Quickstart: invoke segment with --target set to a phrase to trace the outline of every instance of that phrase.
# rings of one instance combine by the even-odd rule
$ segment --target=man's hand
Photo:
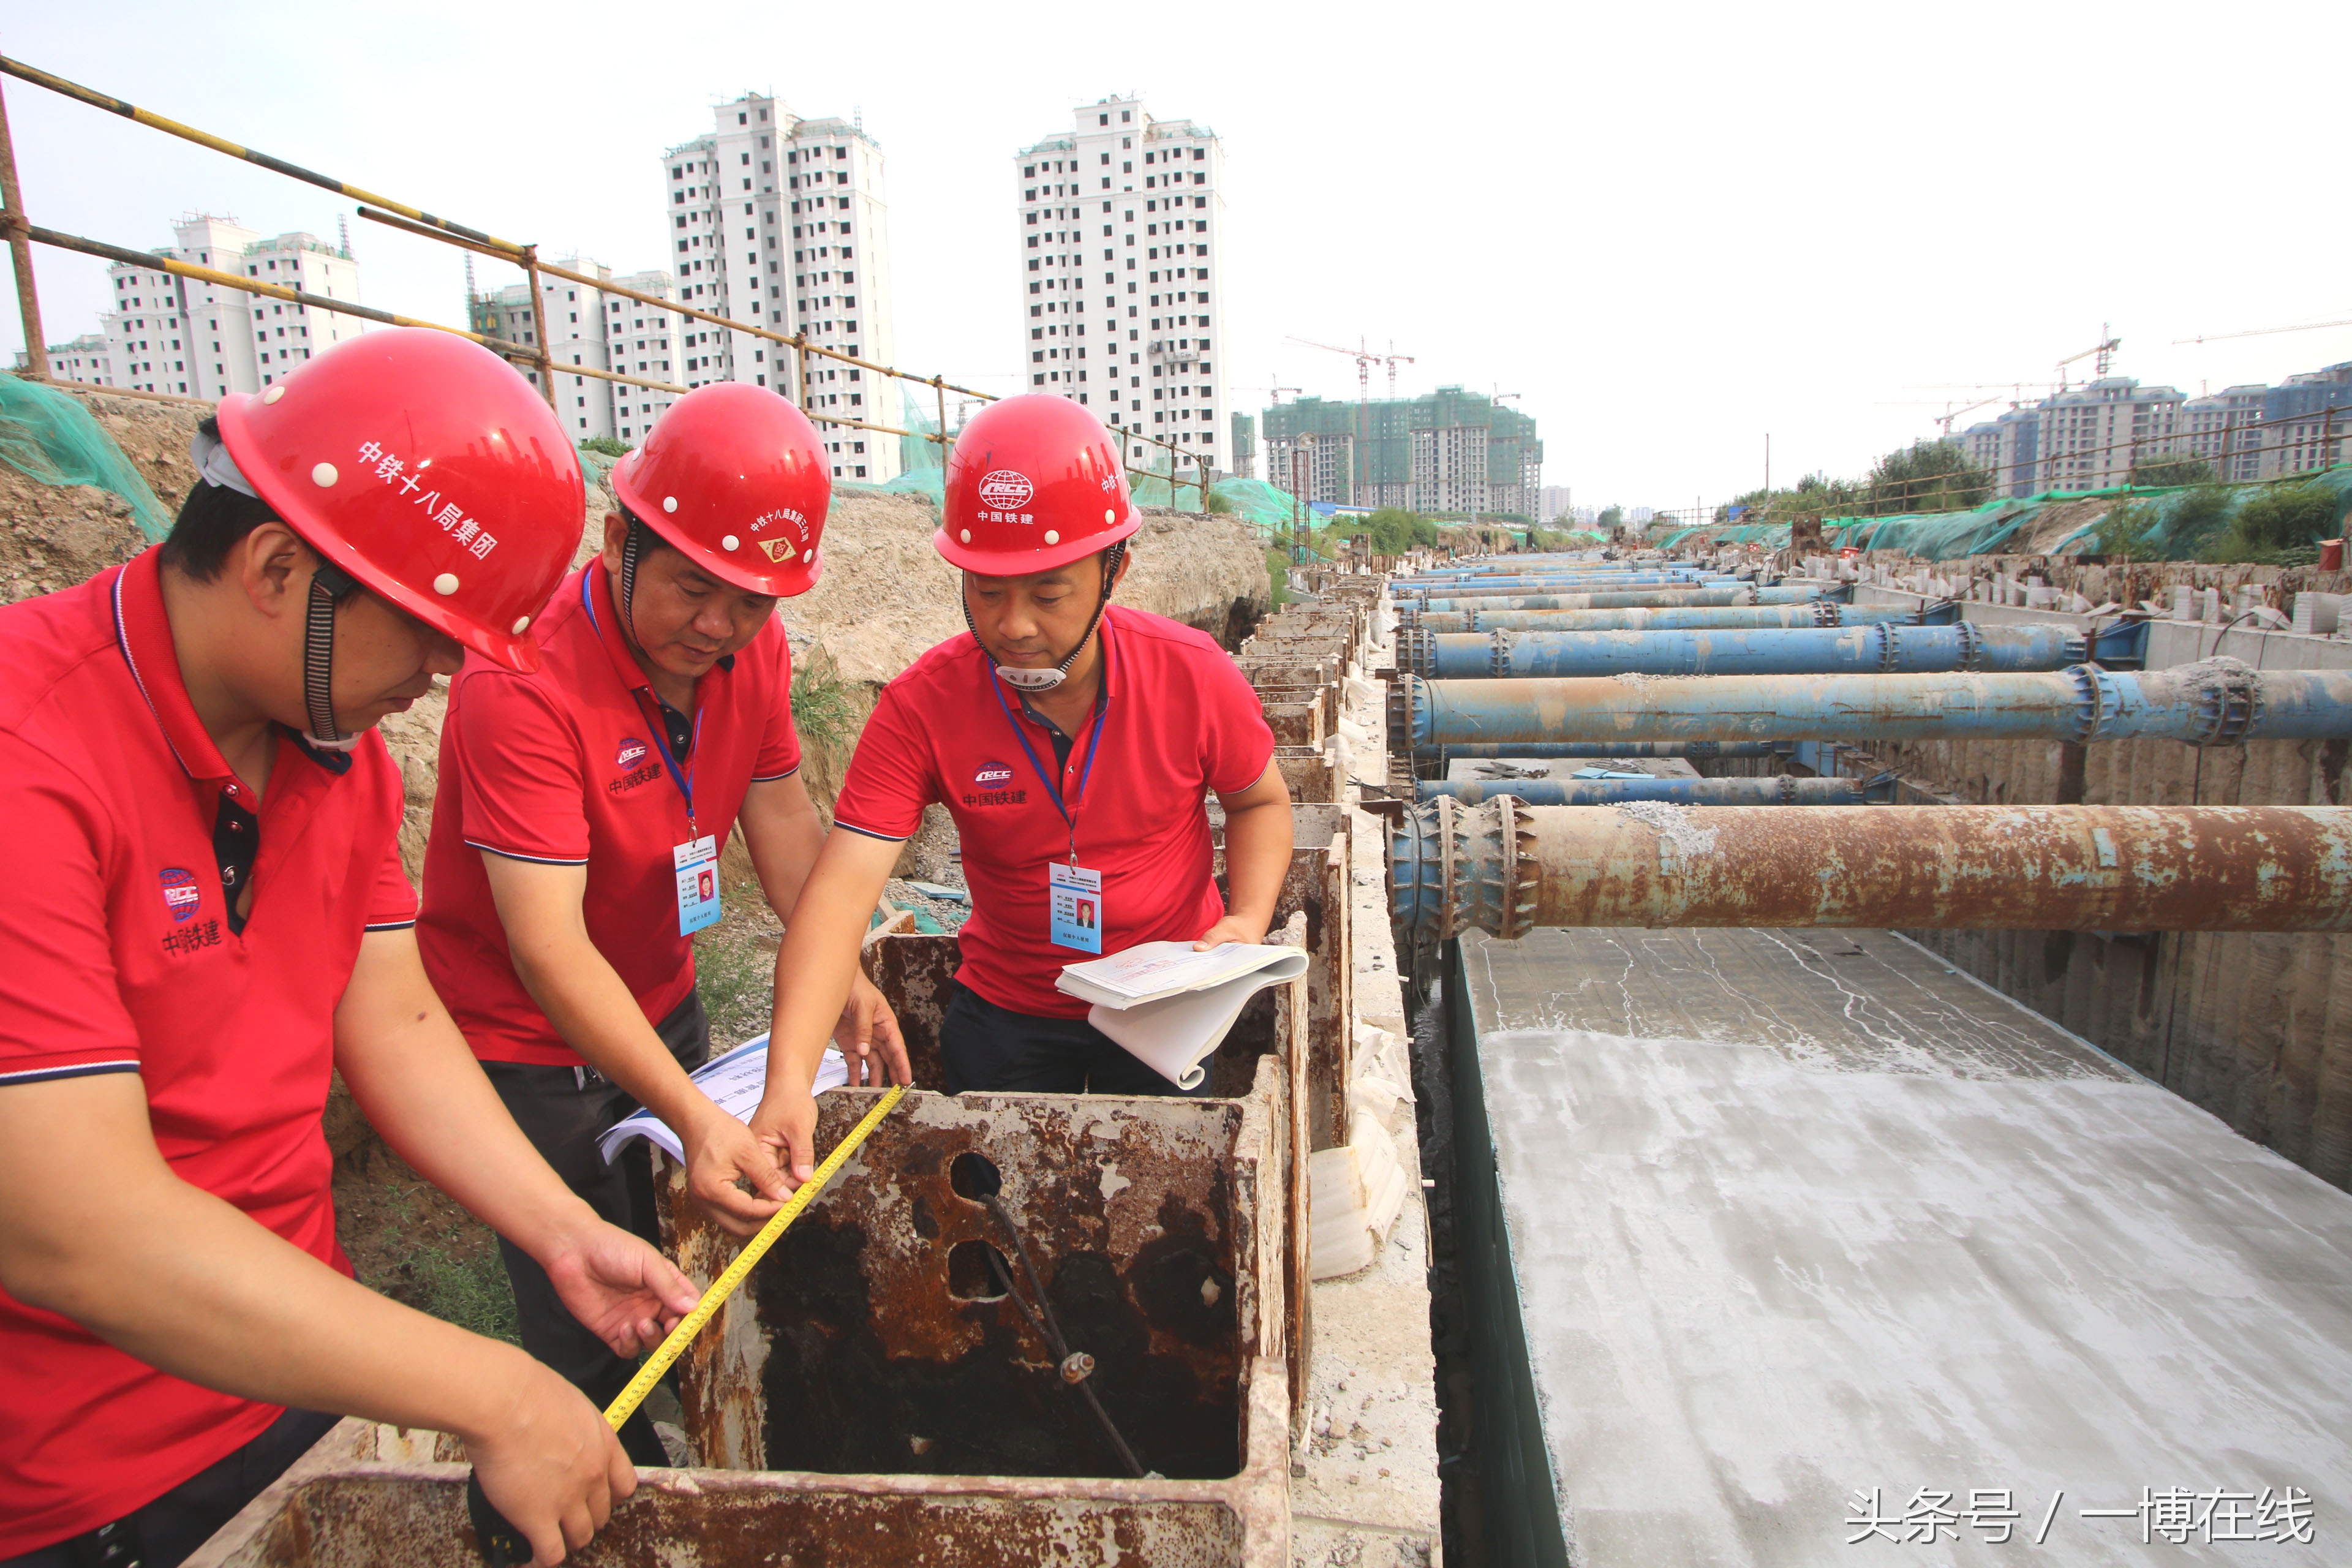
[[[893,1082],[911,1085],[911,1070],[903,1038],[888,1003],[861,971],[853,979],[850,995],[832,1037],[847,1062],[849,1087],[880,1087],[885,1068]]]
[[[786,1168],[793,1189],[813,1178],[816,1163],[814,1149],[815,1105],[808,1086],[779,1083],[772,1077],[751,1126],[776,1164]]]
[[[755,1235],[797,1184],[787,1181],[767,1146],[746,1125],[706,1098],[691,1125],[679,1130],[686,1154],[689,1186],[695,1199],[721,1228],[741,1238]]]
[[[614,1503],[633,1494],[636,1482],[635,1470],[601,1414],[563,1378],[536,1363],[520,1356],[515,1391],[486,1429],[460,1433],[488,1501],[530,1542],[534,1568],[553,1568],[570,1551],[583,1548],[608,1519]]]
[[[604,1222],[592,1220],[562,1238],[549,1255],[539,1259],[567,1309],[619,1356],[633,1357],[654,1350],[700,1300],[698,1291],[683,1274],[640,1237]]]
[[[1193,944],[1194,952],[1207,951],[1224,942],[1257,944],[1264,942],[1265,930],[1262,921],[1254,924],[1244,917],[1228,914],[1208,929]]]

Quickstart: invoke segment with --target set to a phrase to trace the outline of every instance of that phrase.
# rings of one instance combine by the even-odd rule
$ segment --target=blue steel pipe
[[[1881,621],[1850,627],[1738,630],[1640,630],[1435,634],[1413,627],[1400,632],[1399,667],[1425,679],[1522,679],[1636,674],[1660,676],[1937,672],[1953,670],[2053,671],[2094,658],[2108,667],[2137,662],[2145,645],[2146,623],[2113,627],[2099,636],[2095,654],[2090,639],[2062,624],[1908,626]]]
[[[1740,587],[1649,588],[1538,595],[1500,595],[1488,598],[1471,597],[1401,602],[1401,608],[1409,604],[1417,614],[1629,608],[1698,607],[1807,603],[1842,596],[1817,587]]]
[[[1737,585],[1743,581],[1729,574],[1625,573],[1590,574],[1468,579],[1428,582],[1391,582],[1392,596],[1439,596],[1455,593],[1476,595],[1511,590],[1539,591],[1574,591],[1612,585]]]
[[[2352,671],[2257,671],[2234,659],[2215,658],[2167,669],[2136,673],[2081,665],[2052,673],[1987,673],[1717,676],[1701,680],[1603,678],[1425,681],[1402,674],[1391,689],[1391,745],[1400,751],[1441,745],[1537,742],[1786,739],[1855,742],[1951,739],[2093,741],[2168,738],[2196,745],[2233,745],[2252,740],[2352,738]]]
[[[1416,760],[1442,764],[1455,759],[1519,759],[1526,760],[1675,757],[1700,760],[1717,758],[1770,756],[1791,751],[1795,742],[1688,741],[1683,742],[1528,742],[1513,745],[1486,744],[1450,745],[1416,751]]]
[[[1806,604],[1750,606],[1665,606],[1575,611],[1475,611],[1400,616],[1400,624],[1434,632],[1552,631],[1728,628],[1862,625],[1884,621],[1905,624],[1946,625],[1960,619],[1959,606],[1949,600],[1917,610],[1894,605],[1854,605],[1818,599]]]
[[[1416,799],[1425,802],[1446,795],[1467,805],[1507,795],[1530,805],[1609,805],[1653,800],[1685,805],[1853,805],[1884,804],[1892,801],[1898,776],[1885,772],[1868,780],[1836,777],[1802,777],[1787,774],[1767,777],[1578,779],[1567,778],[1467,781],[1423,781],[1416,784]]]

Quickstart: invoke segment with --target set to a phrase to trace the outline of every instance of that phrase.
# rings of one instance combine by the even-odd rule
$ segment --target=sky
[[[2188,343],[2194,337],[2352,318],[2352,201],[2343,181],[2342,79],[2352,8],[2337,0],[2277,0],[2252,26],[2202,5],[2011,4],[1307,5],[1283,0],[1134,6],[701,5],[676,13],[584,0],[552,13],[500,3],[293,7],[215,0],[196,27],[184,8],[129,0],[100,11],[31,6],[10,21],[5,52],[119,98],[499,236],[633,269],[666,265],[663,150],[710,129],[713,107],[747,90],[773,91],[804,117],[856,114],[885,150],[899,366],[996,392],[1018,386],[1024,347],[1014,154],[1106,94],[1139,92],[1154,116],[1202,121],[1223,140],[1226,211],[1219,335],[1239,409],[1262,407],[1276,386],[1354,397],[1355,361],[1293,341],[1394,347],[1404,395],[1448,384],[1507,395],[1539,424],[1548,484],[1570,486],[1578,505],[1709,506],[1763,482],[1814,471],[1851,476],[1979,397],[1987,419],[2109,330],[2121,340],[2113,372],[2195,394],[2352,360],[2352,327]],[[9,79],[5,87],[26,212],[35,223],[142,249],[168,243],[175,216],[209,210],[267,234],[351,225],[366,303],[432,320],[462,321],[461,254],[358,220],[343,199]],[[105,263],[45,249],[36,261],[48,339],[98,330]],[[485,286],[520,276],[481,261]],[[22,346],[11,309],[0,349]]]

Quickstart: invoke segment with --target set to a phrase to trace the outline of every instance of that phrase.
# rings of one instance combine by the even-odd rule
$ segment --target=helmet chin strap
[[[991,665],[995,677],[1023,693],[1052,690],[1066,682],[1069,668],[1087,643],[1108,608],[1118,569],[1127,545],[1122,540],[1105,550],[1101,590],[1097,608],[1072,650],[1050,669],[1010,668],[999,663],[980,637],[970,612],[969,603],[959,595],[966,623]]]
[[[303,663],[305,706],[311,744],[320,748],[348,752],[358,745],[362,736],[339,731],[332,703],[331,682],[337,600],[358,587],[357,581],[334,563],[320,559],[310,582],[306,610]]]

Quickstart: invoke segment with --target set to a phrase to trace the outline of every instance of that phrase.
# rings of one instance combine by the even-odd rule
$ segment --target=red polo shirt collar
[[[258,810],[257,799],[229,765],[196,714],[187,692],[164,606],[160,582],[160,552],[150,550],[134,558],[118,574],[111,595],[117,641],[135,682],[178,761],[194,782],[213,784],[248,810]]]

